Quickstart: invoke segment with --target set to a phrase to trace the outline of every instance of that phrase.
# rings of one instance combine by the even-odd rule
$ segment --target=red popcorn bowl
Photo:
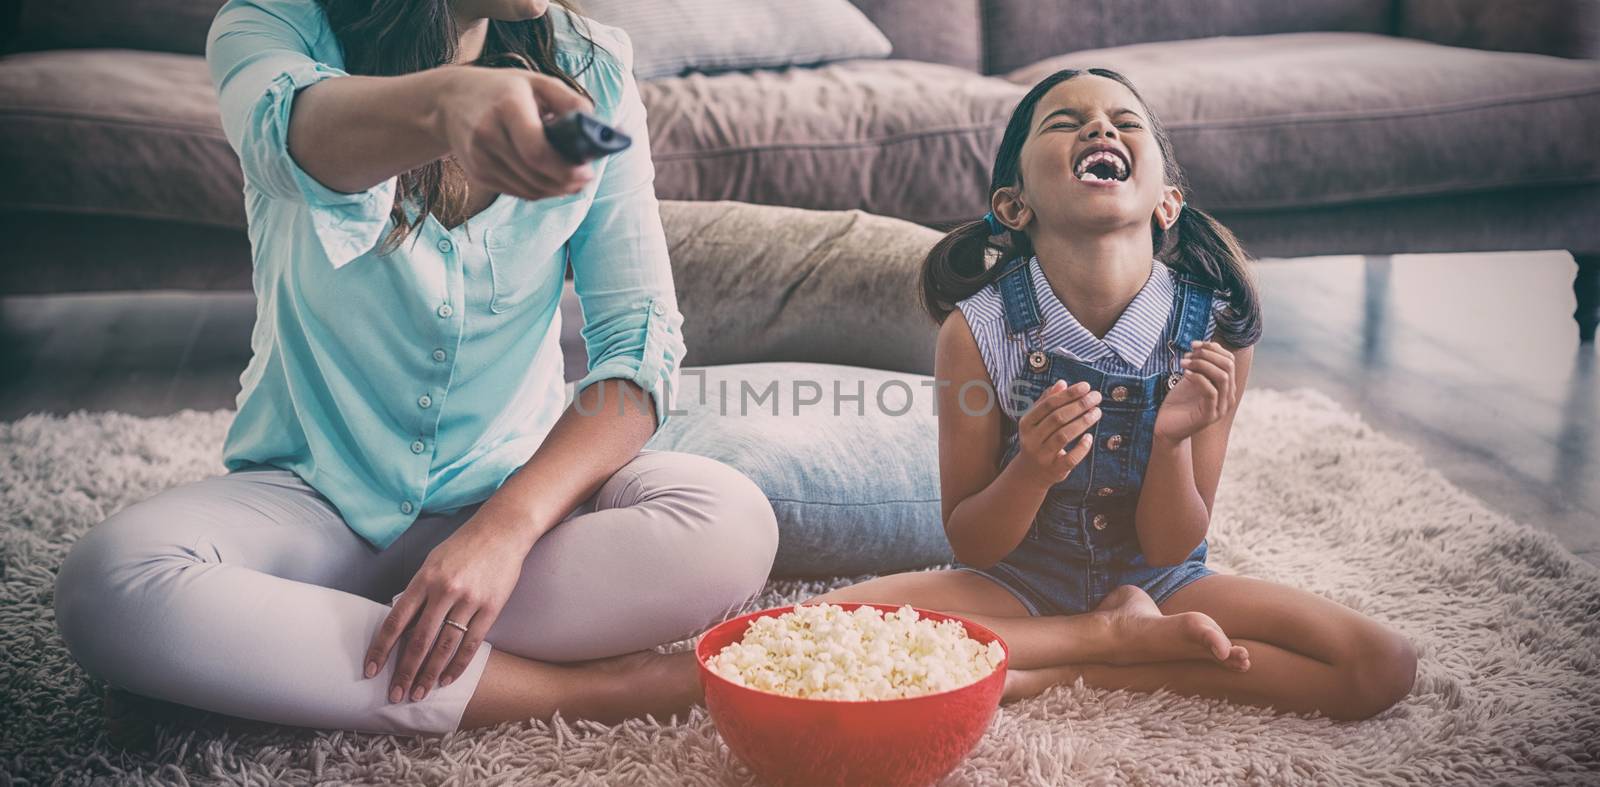
[[[916,609],[920,617],[934,621],[955,620],[964,626],[969,637],[983,644],[998,640],[1008,654],[992,673],[972,684],[938,693],[906,698],[858,701],[791,697],[739,685],[710,670],[706,661],[730,644],[741,640],[754,619],[782,615],[795,609],[793,605],[756,612],[724,622],[704,634],[695,648],[707,710],[729,749],[762,780],[777,785],[929,785],[953,770],[979,742],[999,707],[1010,651],[993,631],[956,616]],[[838,603],[846,611],[867,605],[888,613],[899,609],[897,605]]]

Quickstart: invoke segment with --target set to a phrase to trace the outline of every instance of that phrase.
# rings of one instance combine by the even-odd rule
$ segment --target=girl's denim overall
[[[996,392],[1007,408],[1004,462],[1013,460],[1020,446],[1015,420],[1058,378],[1072,384],[1086,380],[1101,396],[1102,419],[1092,427],[1093,449],[1066,479],[1052,487],[1022,542],[999,563],[987,569],[961,565],[957,568],[985,576],[1013,593],[1033,615],[1077,614],[1094,609],[1112,589],[1128,583],[1143,588],[1158,604],[1189,583],[1213,572],[1205,566],[1207,546],[1203,541],[1181,565],[1152,567],[1144,558],[1136,535],[1134,516],[1150,452],[1157,410],[1182,372],[1175,362],[1194,340],[1204,340],[1214,291],[1179,275],[1164,341],[1154,350],[1173,354],[1172,373],[1141,377],[1104,372],[1040,345],[1038,331],[1041,320],[1026,260],[1018,258],[997,279],[1007,330],[1016,350],[1026,355],[1021,372],[1009,391]]]

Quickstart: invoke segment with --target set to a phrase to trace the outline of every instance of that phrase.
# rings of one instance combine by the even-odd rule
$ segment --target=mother
[[[692,655],[658,656],[649,647],[691,635],[733,611],[763,586],[778,539],[770,506],[749,479],[706,458],[640,450],[666,414],[683,346],[628,38],[541,0],[232,0],[217,15],[207,47],[227,135],[243,165],[258,314],[235,420],[225,441],[226,473],[162,493],[112,516],[73,547],[56,582],[57,624],[74,657],[92,674],[128,691],[227,714],[299,726],[426,734],[551,714],[605,720],[678,710],[692,702]],[[590,165],[571,166],[545,144],[540,117],[592,106],[594,112],[634,138],[632,149]],[[571,406],[564,403],[558,303],[568,259],[583,309],[590,367]]]

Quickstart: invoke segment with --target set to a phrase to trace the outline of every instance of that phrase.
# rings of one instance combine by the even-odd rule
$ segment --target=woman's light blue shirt
[[[223,461],[230,470],[262,462],[291,470],[333,502],[353,530],[379,549],[387,547],[424,511],[444,511],[483,501],[534,453],[565,408],[558,305],[569,260],[583,312],[590,370],[577,389],[604,379],[628,379],[652,394],[658,418],[665,418],[684,345],[653,181],[643,105],[631,73],[632,47],[622,31],[587,22],[596,50],[576,36],[573,17],[552,6],[559,64],[591,93],[598,115],[634,138],[632,148],[595,163],[596,177],[580,194],[532,202],[504,196],[454,230],[429,215],[395,252],[379,256],[376,248],[389,230],[395,178],[359,193],[340,193],[323,186],[296,164],[286,147],[294,93],[323,79],[345,76],[340,47],[315,0],[232,0],[221,9],[210,31],[207,54],[227,137],[241,160],[258,309],[250,362],[242,375],[237,416],[226,438]]]

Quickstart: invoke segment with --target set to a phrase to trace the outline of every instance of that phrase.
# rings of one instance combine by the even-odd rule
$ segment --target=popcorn
[[[738,685],[794,697],[839,700],[887,700],[933,694],[969,685],[991,674],[1006,656],[998,640],[985,645],[970,638],[961,622],[924,620],[910,605],[886,614],[871,606],[861,606],[850,612],[834,604],[801,605],[788,613],[754,619],[741,640],[728,645],[706,660],[708,669]]]

